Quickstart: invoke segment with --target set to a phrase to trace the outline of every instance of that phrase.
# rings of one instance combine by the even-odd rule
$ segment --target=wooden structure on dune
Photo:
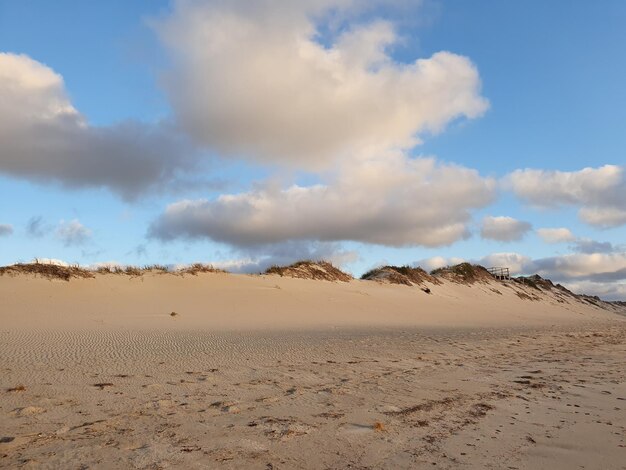
[[[488,272],[495,278],[499,280],[511,280],[510,273],[510,271],[508,267],[489,267],[491,268],[487,268]]]

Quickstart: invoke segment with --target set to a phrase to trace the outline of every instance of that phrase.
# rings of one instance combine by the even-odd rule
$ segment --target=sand
[[[252,276],[211,273],[196,276],[149,273],[135,277],[107,274],[67,282],[28,275],[0,276],[0,468],[397,468],[626,469],[626,316],[586,302],[497,281],[465,285],[447,281],[430,287],[430,295],[415,286],[391,285],[368,281],[332,282],[269,276]]]

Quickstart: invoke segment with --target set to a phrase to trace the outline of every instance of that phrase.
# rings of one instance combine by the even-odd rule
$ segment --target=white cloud
[[[566,228],[541,228],[537,229],[537,233],[542,239],[546,243],[554,244],[574,241],[576,238],[570,230]]]
[[[61,221],[56,230],[56,235],[64,244],[66,246],[82,245],[90,239],[92,235],[92,231],[83,225],[76,219],[69,221]]]
[[[568,228],[542,228],[537,230],[537,234],[547,243],[553,244],[569,242],[569,246],[571,250],[580,253],[590,254],[597,253],[609,253],[618,251],[623,248],[616,246],[609,242],[601,242],[587,238],[577,238]]]
[[[522,239],[525,234],[532,229],[531,223],[517,220],[511,217],[501,216],[496,217],[488,216],[483,219],[480,232],[482,238],[500,241],[516,241]]]
[[[72,105],[65,90],[63,78],[50,68],[24,55],[0,52],[0,172],[14,176],[47,183],[54,181],[69,187],[106,187],[130,199],[149,189],[157,189],[179,176],[177,172],[192,168],[194,164],[184,140],[175,134],[169,124],[150,126],[134,122],[127,122],[108,127],[93,127]]]
[[[111,269],[118,268],[123,268],[127,266],[125,264],[115,261],[107,261],[103,262],[97,262],[89,264],[86,268],[92,270],[96,270],[100,268],[107,268]]]
[[[476,171],[453,165],[437,164],[434,159],[409,160],[400,153],[342,169],[330,183],[281,189],[268,186],[245,193],[220,196],[217,200],[182,201],[169,205],[164,212],[152,225],[150,232],[152,236],[165,240],[177,238],[207,238],[239,246],[248,246],[291,240],[313,240],[334,241],[351,240],[395,246],[437,246],[448,245],[467,236],[471,210],[485,206],[493,200],[495,182],[490,179],[483,179]]]
[[[419,260],[413,263],[414,266],[417,266],[429,272],[435,269],[456,265],[465,262],[466,260],[462,258],[454,257],[445,258],[440,256],[437,256]]]
[[[612,165],[605,165],[598,168],[587,168],[574,172],[567,172],[527,169],[514,171],[505,180],[505,185],[509,186],[519,198],[535,206],[549,208],[564,205],[571,205],[580,206],[579,217],[588,224],[602,228],[616,227],[626,223],[626,179],[623,167]]]
[[[512,275],[528,273],[529,266],[532,272],[532,258],[513,252],[502,252],[500,253],[493,253],[484,257],[478,261],[478,264],[487,267],[508,267]]]
[[[10,224],[0,224],[0,237],[3,236],[8,236],[12,234],[13,234],[14,230],[12,225]]]
[[[626,252],[615,252],[613,253],[577,253],[539,259],[533,262],[536,271],[543,276],[569,280],[582,279],[601,280],[606,281],[613,280],[626,279]]]
[[[67,262],[63,260],[51,258],[34,258],[32,261],[33,263],[46,264],[61,266],[67,267],[71,265]]]
[[[598,207],[589,208],[585,207],[580,209],[579,214],[581,220],[590,225],[606,228],[616,227],[626,224],[626,208],[624,209],[613,207],[608,207],[604,208]],[[626,199],[626,191],[622,192],[622,196]]]
[[[259,273],[274,265],[283,266],[302,260],[327,261],[339,267],[343,267],[359,259],[357,251],[345,250],[339,243],[324,242],[290,241],[285,243],[273,244],[257,247],[250,247],[236,250],[241,257],[227,260],[212,262],[213,266],[235,273]]]
[[[397,62],[387,51],[401,39],[388,21],[353,22],[349,14],[365,4],[351,1],[301,1],[297,2],[232,0],[228,1],[178,1],[171,16],[155,26],[171,53],[174,66],[162,79],[178,121],[199,144],[213,149],[223,155],[242,156],[262,163],[277,162],[315,170],[326,168],[338,159],[369,158],[391,149],[409,149],[419,143],[418,133],[441,131],[451,120],[461,117],[474,118],[484,113],[489,104],[480,94],[480,76],[469,59],[449,52],[442,52],[408,63]],[[319,20],[342,13],[347,19],[341,32],[328,38],[329,44],[320,44]]]
[[[564,285],[573,292],[580,293],[584,293],[588,295],[597,296],[605,300],[626,300],[626,282],[618,282],[608,283],[588,281],[576,281],[572,282],[565,282]]]

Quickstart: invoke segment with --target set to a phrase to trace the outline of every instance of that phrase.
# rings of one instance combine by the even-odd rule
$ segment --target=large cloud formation
[[[268,187],[245,193],[221,196],[216,200],[181,201],[170,205],[151,227],[151,235],[161,239],[210,237],[215,240],[241,246],[272,243],[288,240],[319,240],[332,241],[351,240],[396,246],[422,245],[431,247],[447,245],[468,236],[467,222],[470,218],[470,209],[484,206],[492,201],[495,181],[481,178],[476,171],[452,165],[441,165],[430,159],[409,160],[400,155],[395,158],[373,161],[353,167],[352,171],[343,172],[329,184],[320,184],[307,187],[295,186],[285,189]]]
[[[626,224],[626,176],[623,167],[612,165],[605,165],[598,168],[587,168],[573,172],[551,171],[531,169],[518,170],[510,174],[507,179],[508,184],[518,197],[534,206],[548,208],[569,205],[580,206],[579,217],[585,222],[596,227],[605,228],[617,227]]]
[[[50,68],[24,55],[0,52],[0,172],[19,177],[44,182],[55,181],[69,187],[106,187],[130,199],[149,189],[155,189],[176,178],[180,172],[193,166],[188,146],[181,137],[175,134],[167,124],[152,126],[131,121],[108,127],[92,127],[72,105],[66,93],[62,77]]]
[[[268,183],[244,193],[222,195],[216,199],[184,200],[171,204],[151,227],[152,236],[162,239],[206,237],[241,247],[275,243],[288,240],[359,241],[397,246],[412,245],[438,246],[450,244],[467,236],[470,212],[493,201],[495,183],[466,168],[436,163],[432,158],[411,159],[407,152],[418,144],[420,133],[441,131],[452,119],[479,117],[489,105],[480,94],[480,77],[469,59],[444,51],[410,63],[396,62],[388,51],[399,39],[393,25],[387,21],[351,22],[321,43],[317,19],[333,12],[346,12],[363,5],[352,1],[252,2],[237,1],[179,1],[172,16],[157,26],[177,65],[163,79],[179,123],[199,144],[214,149],[225,156],[243,157],[262,164],[276,164],[317,173],[318,185],[281,187]]]
[[[276,0],[249,2],[244,0],[216,1],[178,1],[173,15],[158,25],[157,29],[171,52],[175,66],[164,76],[164,83],[179,122],[196,141],[225,155],[242,156],[256,161],[290,163],[300,168],[322,168],[339,158],[371,156],[391,148],[408,149],[419,143],[418,132],[439,132],[450,121],[459,117],[477,117],[487,109],[487,101],[480,96],[480,79],[477,70],[467,58],[444,51],[406,64],[395,61],[387,51],[400,40],[393,25],[386,21],[350,24],[322,44],[316,19],[335,12],[354,10],[362,1],[312,1],[284,2]]]

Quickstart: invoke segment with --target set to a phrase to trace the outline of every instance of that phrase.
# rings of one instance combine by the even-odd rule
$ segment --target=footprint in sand
[[[274,403],[278,401],[279,401],[279,397],[273,396],[270,396],[266,397],[262,397],[255,399],[256,402],[263,403]]]
[[[157,409],[167,409],[172,408],[175,404],[176,403],[172,400],[168,399],[160,399],[146,404],[147,409],[148,408]]]
[[[40,407],[34,406],[29,406],[25,407],[16,409],[11,412],[12,415],[18,417],[22,417],[35,415],[45,413],[46,411],[45,409]]]
[[[143,387],[141,388],[154,389],[158,389],[162,388],[162,385],[160,384],[146,384],[141,386]]]
[[[313,427],[297,420],[293,417],[287,418],[261,417],[258,424],[263,429],[264,433],[268,438],[276,440],[284,441],[310,433]]]
[[[212,408],[219,408],[221,412],[230,413],[240,413],[241,409],[236,406],[237,402],[232,401],[230,402],[226,402],[218,401],[213,403],[209,406]]]

